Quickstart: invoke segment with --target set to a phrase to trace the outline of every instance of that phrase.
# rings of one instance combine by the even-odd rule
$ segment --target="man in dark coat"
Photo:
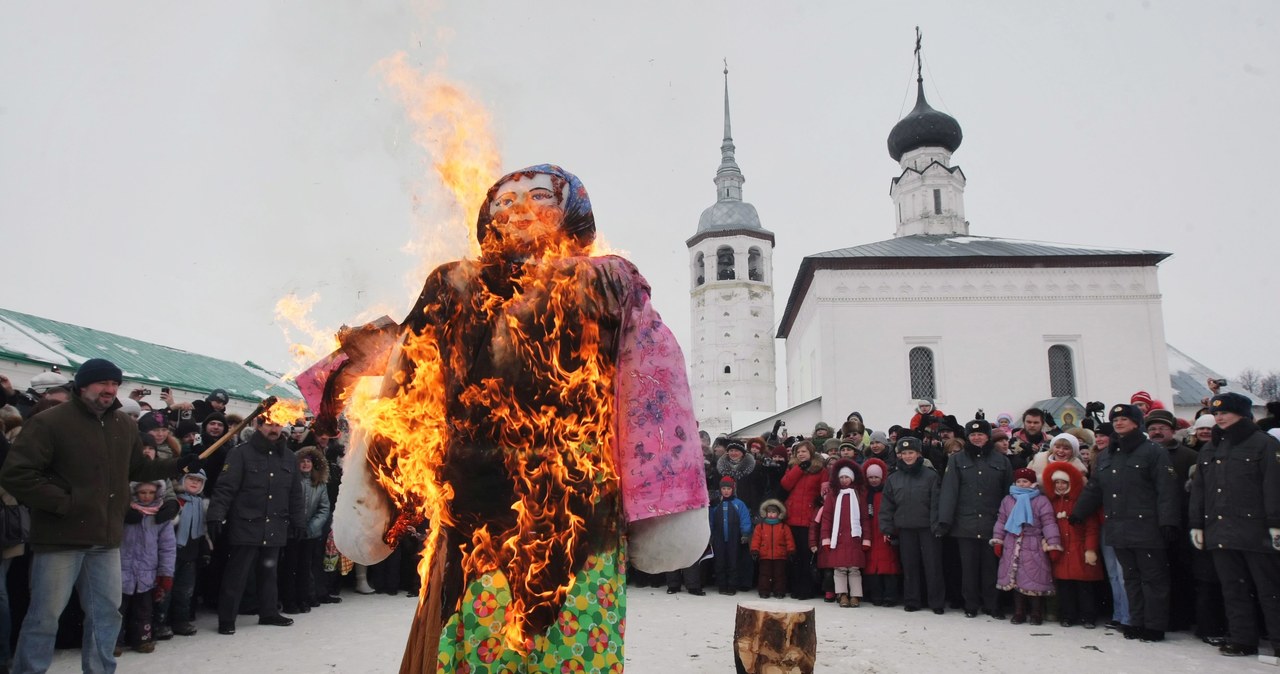
[[[927,589],[927,601],[935,614],[943,614],[946,599],[940,542],[932,531],[937,523],[940,492],[940,479],[934,471],[925,467],[918,438],[908,436],[898,441],[897,448],[900,469],[890,474],[886,480],[879,517],[881,530],[886,536],[897,537],[904,575],[904,611],[913,612],[922,607],[922,578]]]
[[[966,424],[969,439],[964,449],[950,458],[942,483],[935,534],[942,536],[950,535],[957,540],[961,562],[962,590],[966,617],[976,617],[979,608],[998,619],[1004,617],[998,605],[996,576],[999,560],[989,544],[1002,501],[1013,481],[1009,458],[995,450],[990,442],[991,426],[985,419],[976,419]]]
[[[1137,406],[1121,404],[1110,409],[1109,417],[1115,433],[1114,442],[1096,457],[1096,466],[1069,520],[1073,524],[1079,524],[1101,507],[1104,511],[1104,538],[1113,548],[1120,564],[1130,612],[1130,625],[1125,630],[1125,637],[1149,642],[1163,640],[1169,617],[1170,581],[1167,547],[1177,535],[1180,520],[1178,486],[1168,452],[1146,438],[1142,431],[1144,416]]]
[[[30,544],[34,552],[30,569],[31,601],[15,652],[14,672],[47,671],[53,657],[59,617],[76,586],[86,616],[83,661],[86,671],[114,672],[116,666],[113,650],[121,625],[122,570],[120,552],[126,513],[130,511],[130,482],[176,477],[185,469],[198,470],[196,456],[159,460],[144,459],[141,440],[135,422],[120,409],[117,393],[123,377],[121,369],[105,359],[89,359],[77,371],[72,399],[27,420],[0,472],[0,486],[29,507],[31,515]]]
[[[1176,439],[1177,420],[1173,413],[1164,409],[1153,409],[1146,415],[1145,424],[1148,438],[1167,451],[1174,471],[1177,486],[1179,519],[1177,533],[1167,548],[1171,578],[1171,587],[1179,589],[1171,596],[1170,613],[1168,629],[1172,631],[1188,630],[1195,622],[1196,588],[1193,564],[1193,551],[1187,532],[1187,520],[1189,493],[1186,487],[1190,478],[1190,470],[1197,462],[1197,452]]]
[[[1190,510],[1191,540],[1196,548],[1210,550],[1221,584],[1229,627],[1229,640],[1219,648],[1224,655],[1239,656],[1256,654],[1260,631],[1256,619],[1256,604],[1260,604],[1273,647],[1280,650],[1280,441],[1261,431],[1253,421],[1249,399],[1233,392],[1214,396],[1210,403],[1216,423],[1211,444],[1201,449],[1192,485]],[[1250,589],[1256,589],[1256,601]]]
[[[226,531],[225,542],[232,547],[224,574],[218,605],[220,634],[235,634],[235,619],[250,570],[255,570],[259,611],[259,624],[289,626],[293,620],[280,615],[277,603],[277,569],[280,551],[290,537],[302,537],[305,531],[304,505],[296,458],[286,445],[281,424],[258,417],[256,431],[248,442],[235,447],[229,454],[206,518],[211,539],[217,540],[225,523]]]

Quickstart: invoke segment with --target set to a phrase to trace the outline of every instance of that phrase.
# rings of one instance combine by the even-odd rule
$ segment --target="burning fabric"
[[[430,527],[420,568],[424,590],[400,671],[557,671],[575,660],[584,670],[621,671],[627,560],[650,573],[686,567],[699,557],[708,539],[702,460],[682,356],[672,336],[650,304],[648,284],[631,263],[617,256],[590,256],[596,229],[589,199],[579,179],[556,166],[539,165],[507,175],[491,188],[478,216],[479,258],[447,263],[431,273],[413,310],[401,325],[384,321],[338,335],[344,347],[300,378],[303,390],[322,397],[321,423],[345,408],[357,429],[335,515],[335,538],[342,551],[357,562],[376,563],[403,531]],[[383,375],[377,395],[361,395],[360,376]]]

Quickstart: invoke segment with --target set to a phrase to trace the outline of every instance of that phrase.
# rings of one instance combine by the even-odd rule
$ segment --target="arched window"
[[[705,261],[703,253],[699,252],[695,257],[694,267],[695,287],[703,285],[705,282]]]
[[[923,398],[936,399],[936,383],[934,354],[928,347],[913,347],[909,353],[909,369],[912,398],[918,399]]]
[[[717,280],[732,280],[736,278],[734,269],[735,259],[733,249],[727,246],[723,246],[717,249]]]
[[[724,369],[724,374],[731,374],[731,366],[725,364]]]
[[[1072,353],[1068,346],[1060,344],[1055,344],[1048,349],[1048,359],[1051,397],[1072,396],[1076,395],[1076,388],[1074,376],[1074,367]]]
[[[748,269],[749,273],[749,280],[760,282],[764,281],[763,264],[763,260],[761,250],[757,247],[751,247],[749,250]]]

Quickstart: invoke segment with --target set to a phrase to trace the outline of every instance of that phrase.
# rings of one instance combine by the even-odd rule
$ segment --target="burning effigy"
[[[700,447],[682,353],[650,301],[649,285],[630,261],[615,255],[593,255],[595,221],[587,191],[575,175],[550,164],[509,173],[490,188],[477,218],[478,257],[445,263],[430,274],[414,307],[400,324],[386,319],[338,333],[341,348],[298,378],[323,424],[344,412],[354,427],[333,527],[338,548],[357,563],[372,564],[386,557],[404,531],[427,531],[419,572],[424,584],[400,671],[405,672],[501,672],[622,671],[627,564],[651,573],[687,567],[700,557],[708,540],[707,500]]]

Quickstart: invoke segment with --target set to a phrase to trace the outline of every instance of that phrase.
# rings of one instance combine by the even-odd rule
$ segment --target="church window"
[[[731,366],[726,365],[725,367],[724,365],[724,374],[731,374]]]
[[[695,257],[694,269],[695,283],[695,287],[703,285],[705,282],[705,261],[703,253],[699,252]]]
[[[736,278],[734,267],[735,263],[735,258],[734,251],[729,246],[723,246],[718,248],[716,253],[717,261],[717,280],[732,280]]]
[[[940,189],[934,189],[933,191],[934,213],[939,215],[942,214],[942,206],[941,193]]]
[[[1048,351],[1048,356],[1051,396],[1055,397],[1076,395],[1073,359],[1071,350],[1067,345],[1057,344],[1050,347]]]
[[[912,397],[916,399],[925,398],[936,399],[936,382],[934,356],[933,351],[926,347],[916,347],[909,350],[909,369]]]
[[[749,273],[749,280],[761,282],[764,281],[762,252],[758,247],[751,247],[749,250],[748,269]]]

